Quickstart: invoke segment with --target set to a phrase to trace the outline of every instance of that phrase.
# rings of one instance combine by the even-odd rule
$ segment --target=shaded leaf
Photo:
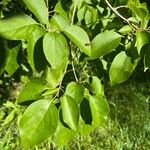
[[[27,41],[28,41],[27,45],[28,55],[28,61],[30,65],[32,68],[33,69],[35,69],[34,62],[34,53],[35,45],[39,38],[40,38],[46,33],[45,30],[37,26],[33,33],[28,37]]]
[[[6,66],[9,61],[10,57],[10,50],[8,49],[6,41],[0,41],[0,76],[2,74]]]
[[[19,65],[17,61],[18,51],[19,53],[20,47],[22,45],[19,45],[10,50],[10,55],[9,60],[7,64],[5,70],[6,68],[6,70],[10,76],[19,68]]]
[[[31,147],[35,145],[39,144],[43,141],[47,139],[53,135],[57,127],[58,121],[58,111],[56,107],[51,101],[47,100],[40,100],[33,103],[27,108],[20,121],[19,128],[19,130],[21,138],[22,143],[25,148]]]

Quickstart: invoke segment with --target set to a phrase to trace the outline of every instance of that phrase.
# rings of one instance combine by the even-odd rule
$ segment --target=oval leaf
[[[137,61],[136,61],[133,63],[130,57],[129,57],[124,53],[126,52],[122,52],[118,54],[114,59],[111,65],[109,73],[111,85],[115,85],[125,81],[130,77],[135,68],[137,64]]]
[[[84,90],[83,86],[79,83],[73,82],[72,82],[68,84],[66,90],[66,95],[68,95],[72,97],[76,102],[77,104],[81,104],[79,103],[81,102],[83,98]]]
[[[94,59],[98,58],[105,55],[105,54],[109,53],[115,49],[117,47],[118,47],[119,44],[121,40],[121,35],[120,35],[117,33],[113,31],[105,31],[105,32],[98,34],[93,40],[91,44],[91,58]]]
[[[107,102],[101,95],[93,96],[89,95],[89,102],[92,115],[92,124],[96,125],[94,126],[102,125],[106,119],[108,115],[109,111],[109,107]]]
[[[86,32],[81,28],[77,26],[73,25],[66,27],[64,30],[65,33],[75,45],[79,47],[81,51],[82,51],[89,56],[91,56],[91,50],[90,41],[88,36]]]
[[[46,4],[44,0],[35,0],[37,1],[33,0],[23,0],[23,1],[31,12],[33,12],[33,13],[38,19],[41,23],[48,24],[49,21],[48,20],[49,13],[48,12],[48,6],[47,8]]]
[[[26,148],[36,145],[47,139],[53,135],[57,127],[58,121],[58,111],[56,107],[51,101],[47,100],[40,100],[33,103],[27,108],[20,121],[19,128],[21,139],[23,146]]]
[[[92,78],[92,85],[91,83],[92,87],[93,90],[95,95],[104,95],[104,89],[102,83],[101,85],[101,81],[98,77],[94,76]]]
[[[50,32],[52,33],[48,33],[44,36],[43,43],[44,53],[48,61],[51,65],[53,69],[55,69],[59,67],[64,61],[66,62],[68,58],[68,53],[69,51],[66,39],[60,34],[55,32],[54,33]]]
[[[33,19],[28,16],[24,14],[19,14],[21,15],[17,15],[13,16],[14,17],[0,19],[0,37],[7,39],[14,40],[18,40],[25,39],[32,33],[35,28],[36,25],[34,24],[37,24]]]
[[[61,102],[62,110],[62,114],[64,122],[72,129],[75,130],[77,129],[77,127],[79,120],[79,108],[77,104],[76,103],[73,98],[67,95],[64,95],[62,98]]]
[[[150,33],[145,31],[137,31],[136,34],[136,41],[138,53],[140,56],[141,51],[141,48],[146,44],[150,43]]]
[[[40,78],[31,78],[26,84],[22,91],[21,91],[17,100],[18,103],[22,103],[26,101],[29,101],[36,100],[41,98],[41,94],[45,89],[46,91],[46,86],[43,86],[47,83],[46,82],[44,79]]]

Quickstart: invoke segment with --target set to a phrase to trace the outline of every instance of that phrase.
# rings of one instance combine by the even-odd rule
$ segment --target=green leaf
[[[74,99],[71,97],[67,95],[64,95],[61,100],[61,101],[62,110],[63,120],[71,129],[76,130],[77,128],[77,127],[79,120],[79,108]]]
[[[27,46],[28,54],[28,58],[27,56],[28,60],[28,61],[30,65],[32,68],[33,69],[35,70],[35,68],[34,64],[35,66],[34,61],[34,55],[35,45],[39,38],[40,38],[47,32],[45,30],[37,26],[32,34],[28,37],[27,42],[28,40]]]
[[[84,90],[83,86],[79,83],[73,82],[72,82],[67,85],[65,93],[73,98],[77,104],[80,104],[83,98]]]
[[[120,35],[117,33],[113,31],[105,31],[105,32],[98,34],[93,40],[91,44],[91,58],[94,59],[98,58],[105,55],[105,54],[109,53],[114,50],[115,50],[116,46],[117,48],[120,43],[121,39],[121,35]]]
[[[25,86],[20,93],[18,98],[17,101],[18,103],[22,103],[26,101],[30,101],[40,99],[41,97],[42,92],[48,88],[44,85],[46,85],[46,81],[44,79],[36,77],[35,77],[33,78],[32,78],[27,82]]]
[[[77,131],[70,129],[62,125],[60,121],[57,127],[56,133],[54,138],[57,146],[60,147],[62,147],[66,144],[72,139],[74,138],[77,133]]]
[[[131,9],[134,14],[142,19],[143,19],[148,15],[148,11],[147,7],[145,3],[140,4],[139,2],[135,2],[131,1],[133,2],[130,1],[127,6]]]
[[[55,69],[59,67],[64,61],[67,62],[69,50],[66,39],[60,34],[55,32],[54,33],[50,32],[51,33],[48,33],[44,36],[43,43],[44,52],[45,56],[50,64],[51,64],[52,68]]]
[[[20,47],[22,45],[19,45],[15,47],[10,50],[10,55],[9,60],[6,66],[5,70],[7,71],[10,76],[19,68],[19,65],[17,61],[18,51],[19,53]]]
[[[93,96],[89,95],[89,101],[92,117],[92,124],[96,125],[94,126],[102,125],[106,119],[108,115],[109,111],[109,107],[107,102],[101,95]]]
[[[111,65],[109,73],[111,85],[115,85],[123,82],[127,80],[131,75],[135,68],[137,64],[137,61],[133,62],[132,62],[131,58],[126,55],[124,51],[120,53],[114,58],[114,59]]]
[[[20,15],[16,15],[9,18],[6,18],[0,19],[0,37],[7,39],[14,40],[18,40],[25,39],[33,32],[35,28],[37,23],[31,18],[28,16],[24,14],[18,14]]]
[[[49,100],[40,100],[33,103],[27,108],[20,121],[19,128],[21,139],[22,143],[25,148],[28,148],[38,144],[52,136],[56,130],[58,122],[58,111],[55,105]]]
[[[109,111],[109,107],[106,100],[104,99],[102,95],[92,96],[88,94],[86,100],[85,97],[81,103],[80,108],[81,114],[80,123],[79,125],[80,129],[79,129],[81,134],[84,135],[89,135],[90,132],[94,130],[94,129],[100,125],[102,125],[105,121],[108,115]]]
[[[81,28],[77,26],[73,25],[69,26],[68,26],[64,29],[63,29],[65,33],[75,45],[79,47],[81,51],[82,51],[89,56],[91,55],[91,50],[90,41],[88,36],[86,32]]]
[[[60,30],[64,30],[66,27],[70,26],[70,24],[69,19],[63,16],[58,15],[54,15],[50,21],[53,20],[57,25],[57,26]]]
[[[48,17],[49,19],[48,6],[47,8],[46,4],[44,0],[35,0],[37,1],[33,0],[23,0],[23,1],[31,12],[33,12],[33,13],[38,19],[41,23],[46,24],[48,25],[49,21]]]
[[[55,7],[55,12],[59,14],[61,16],[65,16],[63,17],[67,18],[67,15],[63,8],[61,4],[61,2],[58,2]]]
[[[145,31],[137,31],[136,34],[136,43],[139,56],[141,52],[141,48],[146,44],[150,43],[150,33]]]
[[[122,27],[119,31],[120,33],[124,34],[128,34],[132,32],[132,29],[130,25],[126,25]]]
[[[2,41],[1,39],[0,44],[0,76],[2,74],[5,69],[6,66],[9,61],[10,55],[10,50],[8,49],[6,41]]]
[[[96,76],[92,76],[92,84],[91,82],[92,88],[93,90],[95,95],[104,95],[104,89],[102,83],[101,85],[101,80],[97,77]]]
[[[91,52],[90,41],[88,36],[86,32],[81,28],[75,25],[70,25],[70,24],[67,18],[57,15],[56,14],[53,18],[57,24],[60,30],[61,29],[66,34],[75,45],[79,47],[81,51],[82,51],[86,54],[90,56]]]

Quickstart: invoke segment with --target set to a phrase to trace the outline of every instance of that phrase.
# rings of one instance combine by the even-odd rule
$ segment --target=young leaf
[[[46,82],[44,79],[36,77],[33,77],[35,78],[31,78],[26,84],[25,87],[24,87],[19,95],[18,100],[17,98],[18,103],[22,103],[26,101],[35,100],[39,99],[41,98],[41,94],[45,89],[46,91],[46,86],[43,86],[47,83]]]
[[[37,23],[31,18],[28,16],[24,14],[18,14],[20,15],[16,15],[9,18],[6,18],[0,19],[0,37],[7,39],[14,40],[18,40],[25,39],[33,32],[35,28]]]
[[[63,147],[66,143],[67,145],[67,141],[68,142],[72,139],[74,138],[77,133],[77,131],[70,129],[64,126],[63,126],[61,122],[59,122],[57,128],[56,133],[54,138],[56,143],[58,147]]]
[[[33,103],[27,108],[20,121],[19,128],[19,130],[21,138],[22,143],[25,148],[28,148],[41,143],[43,141],[47,139],[53,135],[57,127],[58,121],[58,111],[55,105],[49,100],[40,100]]]
[[[28,55],[28,61],[30,65],[32,68],[33,69],[35,70],[35,68],[34,64],[35,66],[34,61],[34,53],[35,45],[39,38],[40,38],[46,33],[45,30],[37,26],[32,34],[28,37],[27,41],[28,41],[27,45]]]
[[[10,50],[10,57],[5,69],[10,76],[16,71],[19,67],[17,60],[18,52],[20,50],[20,46],[22,45],[19,45],[15,47]]]
[[[61,34],[54,32],[55,33],[49,32],[51,33],[48,33],[44,36],[43,43],[44,52],[45,56],[50,64],[51,64],[52,68],[55,69],[59,67],[64,61],[67,62],[69,50],[66,39]]]
[[[38,19],[41,23],[49,25],[48,24],[49,21],[48,16],[49,18],[48,7],[46,5],[45,1],[43,0],[35,0],[37,1],[33,0],[23,0],[23,1],[31,12],[33,12],[33,13]]]
[[[81,28],[77,26],[73,25],[69,26],[64,29],[63,29],[65,33],[75,45],[79,47],[81,51],[82,51],[89,56],[91,56],[91,50],[90,41],[88,36],[86,32]]]
[[[124,51],[120,53],[114,58],[114,59],[111,65],[109,73],[111,85],[115,85],[125,81],[130,77],[135,68],[137,64],[137,61],[136,61],[133,63],[130,57],[127,56]]]
[[[66,88],[66,95],[68,95],[72,97],[78,105],[79,103],[80,105],[80,101],[81,102],[83,98],[84,90],[83,86],[79,83],[73,82],[72,82],[68,84]]]
[[[75,130],[77,129],[77,127],[79,120],[79,108],[77,104],[76,103],[73,98],[67,95],[64,95],[61,100],[62,112],[64,122],[72,129]]]
[[[120,35],[117,33],[113,31],[105,31],[105,32],[98,34],[93,40],[91,44],[91,58],[94,59],[98,58],[105,55],[105,54],[109,53],[115,49],[120,43],[121,39],[121,35]]]

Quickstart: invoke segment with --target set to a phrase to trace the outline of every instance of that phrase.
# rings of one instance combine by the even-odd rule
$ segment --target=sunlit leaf
[[[69,50],[66,39],[60,34],[55,32],[54,33],[50,32],[52,33],[48,33],[44,36],[43,43],[44,52],[45,56],[50,64],[51,64],[52,68],[55,69],[59,67],[64,61],[67,62]]]
[[[111,65],[109,73],[111,85],[115,85],[123,82],[127,80],[131,75],[135,68],[137,64],[137,61],[133,62],[131,58],[124,53],[126,52],[122,52],[118,54],[114,59]]]
[[[27,108],[20,121],[19,128],[19,130],[21,138],[22,143],[25,148],[31,147],[40,143],[53,135],[57,127],[58,121],[58,111],[55,105],[49,100],[40,100],[33,103]]]
[[[41,98],[41,93],[48,88],[45,87],[47,86],[43,86],[47,83],[46,82],[44,79],[36,77],[35,77],[33,78],[32,78],[27,82],[25,86],[20,93],[18,99],[17,98],[18,103],[21,103],[26,101],[37,100]]]
[[[79,103],[81,102],[83,98],[84,90],[83,86],[79,83],[73,82],[72,82],[68,84],[66,90],[66,95],[68,95],[72,97],[76,102],[77,104],[81,104]]]
[[[79,120],[79,108],[77,104],[73,98],[67,95],[64,95],[61,100],[62,111],[63,119],[63,120],[71,129],[76,130],[77,128],[77,127]]]
[[[31,12],[33,12],[33,13],[38,19],[41,23],[48,24],[49,21],[48,20],[49,13],[48,12],[48,6],[47,8],[46,4],[44,0],[35,0],[37,1],[33,0],[23,0],[23,1]]]
[[[141,48],[146,44],[150,43],[150,33],[145,31],[137,31],[136,34],[136,41],[138,53],[139,55],[141,52]]]
[[[56,143],[58,147],[62,147],[67,144],[70,140],[74,138],[77,133],[77,131],[70,129],[62,125],[60,121],[59,124],[58,124],[55,136],[55,138],[54,138]]]
[[[14,40],[18,40],[25,39],[33,32],[35,28],[37,23],[30,17],[24,14],[21,14],[17,15],[7,18],[0,19],[0,37],[7,39]]]
[[[105,55],[105,54],[109,53],[117,48],[120,43],[121,39],[121,35],[120,35],[117,33],[113,31],[105,31],[105,32],[98,34],[93,40],[91,44],[91,58],[94,59],[98,58]]]

